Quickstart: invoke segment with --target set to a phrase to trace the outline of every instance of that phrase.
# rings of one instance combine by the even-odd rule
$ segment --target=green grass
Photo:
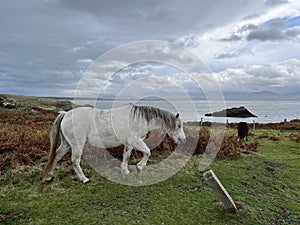
[[[9,171],[0,177],[0,224],[215,224],[300,224],[300,144],[290,141],[288,137],[292,131],[253,130],[249,141],[257,139],[260,145],[256,154],[242,155],[236,160],[229,159],[214,161],[209,169],[213,169],[234,200],[242,205],[242,209],[235,213],[228,212],[221,208],[212,192],[205,183],[202,176],[203,172],[199,171],[198,166],[202,156],[195,156],[175,175],[160,183],[148,186],[138,187],[127,186],[115,183],[101,177],[86,165],[82,167],[93,182],[86,184],[82,184],[74,178],[74,174],[69,166],[64,163],[60,163],[56,171],[54,181],[48,184],[40,184],[40,178],[42,166],[21,167]],[[258,138],[263,133],[280,138],[277,142],[266,138]]]

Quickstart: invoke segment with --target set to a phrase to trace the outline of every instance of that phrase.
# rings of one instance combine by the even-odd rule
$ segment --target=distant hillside
[[[300,100],[300,93],[296,93],[280,94],[275,92],[267,91],[261,91],[257,92],[225,92],[223,93],[226,100]]]
[[[58,110],[70,110],[74,105],[73,103],[67,100],[62,100],[45,98],[29,96],[16,95],[6,94],[0,94],[0,97],[15,99],[19,104],[19,108],[32,108],[37,107],[43,109],[60,111]]]

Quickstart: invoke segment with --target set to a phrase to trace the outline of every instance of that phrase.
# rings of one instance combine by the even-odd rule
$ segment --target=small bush
[[[232,158],[230,159],[235,159],[239,156],[241,152],[244,153],[249,153],[257,151],[258,142],[250,143],[239,141],[237,139],[234,135],[230,135],[226,134],[223,138],[222,144],[221,145],[219,149],[216,149],[220,140],[216,140],[219,138],[222,138],[217,136],[211,137],[210,132],[207,128],[202,128],[199,133],[198,143],[195,150],[194,154],[203,154],[205,151],[209,151],[211,149],[218,150],[217,156],[217,159],[223,159],[227,157]],[[209,148],[207,149],[208,144],[210,144]],[[211,139],[209,138],[215,138],[213,139],[209,140]]]
[[[45,113],[40,116],[27,115],[22,112],[14,111],[16,112],[6,112],[2,111],[0,114],[0,161],[1,163],[0,168],[1,174],[9,168],[15,168],[18,164],[29,165],[33,165],[39,160],[46,157],[50,148],[49,133],[50,128],[55,118],[56,113],[52,112]]]
[[[300,143],[300,133],[294,133],[289,135],[290,140],[295,141],[295,142]]]
[[[275,141],[279,141],[281,139],[277,136],[272,135],[272,136],[269,137],[269,140]]]

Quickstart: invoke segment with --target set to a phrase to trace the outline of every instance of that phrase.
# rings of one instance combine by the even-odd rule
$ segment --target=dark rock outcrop
[[[257,116],[253,114],[244,107],[242,106],[238,108],[236,108],[236,107],[212,113],[205,114],[205,116],[223,117],[231,117],[244,118],[253,117],[257,117]]]
[[[0,96],[0,106],[6,108],[12,109],[13,108],[17,108],[19,106],[19,102],[13,98],[9,98],[4,96]]]

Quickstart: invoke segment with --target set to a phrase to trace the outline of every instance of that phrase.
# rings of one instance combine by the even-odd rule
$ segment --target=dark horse
[[[247,136],[248,137],[249,128],[247,123],[245,122],[240,122],[240,124],[239,122],[237,126],[238,134],[238,139],[242,139],[242,141],[245,137],[247,141],[248,140]]]

